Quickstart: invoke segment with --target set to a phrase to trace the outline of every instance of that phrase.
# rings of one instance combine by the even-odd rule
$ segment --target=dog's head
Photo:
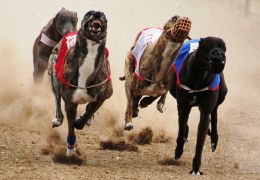
[[[80,30],[85,37],[89,39],[94,41],[99,42],[105,39],[106,38],[107,30],[107,21],[106,17],[104,13],[100,11],[95,11],[93,10],[86,13],[81,23],[81,27]]]
[[[78,20],[77,13],[75,12],[70,11],[65,9],[66,8],[62,8],[57,14],[54,19],[53,22],[55,26],[55,28],[60,35],[63,36],[68,33],[71,32],[76,31],[76,28]]]
[[[201,38],[201,40],[199,44],[198,52],[202,58],[203,64],[203,65],[207,70],[216,74],[221,73],[224,69],[226,61],[226,55],[225,57],[226,47],[224,42],[221,38],[213,37],[207,37],[205,38]]]
[[[175,15],[164,25],[164,29],[167,34],[169,38],[175,42],[180,42],[184,41],[188,37],[191,27],[191,22],[189,18],[185,17],[181,17],[177,15]]]

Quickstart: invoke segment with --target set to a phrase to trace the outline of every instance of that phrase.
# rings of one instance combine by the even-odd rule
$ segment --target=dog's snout
[[[225,58],[226,60],[225,56],[225,52],[221,49],[219,48],[215,48],[211,50],[210,53],[210,58],[214,59],[216,63],[219,63],[224,64],[225,62]]]
[[[94,15],[96,19],[97,18],[100,18],[102,14],[101,12],[97,11],[96,11]]]
[[[76,30],[76,27],[70,22],[69,22],[65,24],[62,30],[62,35],[66,35],[68,33],[72,32]]]
[[[218,73],[222,72],[225,66],[226,60],[225,53],[222,49],[218,48],[215,48],[210,51],[210,62],[209,62],[211,66],[213,72],[217,74]]]

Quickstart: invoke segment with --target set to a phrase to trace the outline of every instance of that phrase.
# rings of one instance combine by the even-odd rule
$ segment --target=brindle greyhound
[[[152,34],[147,34],[148,37],[147,42],[144,42],[146,46],[145,50],[143,45],[139,45],[138,42],[143,40],[144,33],[147,33],[146,29],[137,35],[135,42],[128,54],[125,63],[125,76],[120,78],[120,80],[125,80],[125,88],[127,99],[127,106],[125,114],[125,130],[129,130],[133,129],[132,117],[138,117],[138,112],[139,100],[141,108],[145,107],[159,97],[160,98],[157,104],[157,109],[162,113],[168,88],[170,77],[171,64],[177,55],[178,51],[181,46],[183,42],[188,36],[191,26],[191,22],[188,18],[184,17],[177,16],[173,16],[164,26],[163,31],[157,28],[150,30],[157,32],[157,38],[152,42],[149,40],[152,39]],[[141,47],[140,49],[144,49],[139,62],[141,62],[139,68],[140,73],[138,76],[135,69],[136,59],[133,54],[136,48],[137,48]],[[140,102],[140,100],[145,94],[149,97],[144,97]],[[140,79],[140,75],[142,76]]]
[[[50,64],[50,71],[52,86],[56,101],[56,119],[52,122],[52,127],[57,127],[61,125],[63,121],[63,115],[61,109],[61,96],[65,103],[65,107],[68,123],[68,129],[67,144],[68,142],[67,152],[69,155],[76,151],[74,146],[76,139],[74,131],[74,127],[77,129],[82,129],[90,120],[96,111],[100,108],[104,101],[110,97],[113,92],[112,87],[112,83],[110,79],[109,65],[106,58],[105,49],[107,29],[107,20],[103,12],[97,11],[88,11],[85,15],[81,23],[81,26],[76,38],[75,46],[71,46],[65,56],[65,62],[62,76],[66,82],[65,84],[59,81],[60,77],[56,68],[55,67],[57,56],[61,51],[61,45],[59,44],[53,51],[50,60],[53,64]],[[75,120],[78,105],[83,103],[88,103],[86,107],[86,112],[79,118]],[[72,36],[67,37],[69,43],[73,43]]]
[[[51,19],[48,23],[41,31],[39,35],[36,39],[34,43],[33,50],[33,56],[34,70],[33,74],[34,82],[41,82],[43,78],[45,72],[48,66],[48,60],[51,54],[53,49],[58,43],[64,35],[70,32],[75,31],[76,31],[77,21],[78,23],[77,13],[75,12],[69,11],[63,8],[57,13],[55,17]]]
[[[224,78],[223,70],[225,65],[226,60],[225,53],[226,49],[225,44],[222,39],[215,37],[208,37],[206,38],[196,39],[186,42],[180,50],[179,54],[173,65],[176,73],[173,75],[172,86],[170,89],[170,93],[175,97],[177,101],[179,129],[177,141],[177,146],[175,152],[175,159],[179,159],[183,152],[184,144],[188,136],[188,131],[189,129],[187,124],[190,111],[193,106],[198,106],[200,111],[200,119],[198,129],[196,148],[195,157],[193,158],[192,169],[191,173],[198,175],[203,174],[200,172],[201,158],[205,139],[208,129],[209,124],[211,121],[211,133],[209,130],[209,134],[211,138],[211,143],[212,151],[214,152],[217,146],[218,141],[217,122],[217,111],[219,106],[224,100],[227,93],[227,87]]]

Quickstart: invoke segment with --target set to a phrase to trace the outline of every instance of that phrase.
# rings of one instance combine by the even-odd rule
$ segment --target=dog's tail
[[[121,76],[123,77],[119,77],[120,82],[121,81],[124,81],[126,79],[125,76]]]

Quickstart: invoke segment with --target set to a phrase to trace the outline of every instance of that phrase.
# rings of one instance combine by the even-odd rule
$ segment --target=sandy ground
[[[188,174],[194,153],[198,120],[198,110],[194,107],[189,120],[190,130],[189,141],[185,146],[185,151],[179,162],[174,162],[167,165],[164,162],[173,157],[177,132],[177,117],[175,100],[169,95],[166,101],[166,111],[162,114],[157,111],[154,104],[140,112],[140,117],[134,120],[136,133],[148,125],[152,130],[155,138],[163,134],[167,138],[167,142],[159,143],[154,139],[150,145],[137,146],[138,152],[102,150],[100,146],[100,140],[109,138],[116,128],[123,128],[123,120],[126,103],[124,92],[124,84],[117,79],[123,74],[124,60],[126,53],[133,42],[135,36],[142,28],[154,26],[161,27],[172,16],[176,14],[191,17],[193,24],[190,37],[218,36],[223,38],[227,47],[227,64],[225,71],[229,92],[226,100],[219,110],[219,143],[216,151],[212,153],[210,147],[210,138],[207,138],[204,148],[201,170],[205,173],[200,179],[260,179],[260,119],[260,99],[257,93],[260,87],[260,36],[260,3],[256,0],[251,0],[247,9],[245,8],[246,0],[229,0],[209,1],[205,0],[189,1],[165,0],[158,2],[145,0],[141,1],[134,0],[128,1],[113,0],[109,1],[84,1],[80,0],[70,1],[66,0],[60,1],[43,0],[33,1],[10,1],[0,0],[0,100],[0,179],[165,179],[194,179],[194,177]],[[52,18],[61,7],[77,11],[80,22],[85,13],[92,9],[105,11],[108,21],[108,33],[107,46],[110,50],[110,57],[114,90],[114,94],[97,113],[90,127],[86,127],[81,131],[76,131],[78,140],[77,144],[84,162],[80,166],[76,163],[62,163],[54,160],[52,152],[47,151],[55,138],[60,137],[56,145],[64,151],[64,142],[67,130],[66,122],[54,132],[50,127],[54,112],[54,99],[51,93],[49,81],[45,77],[45,82],[39,87],[32,85],[32,45],[41,28]],[[78,113],[82,113],[85,106],[81,106]],[[129,136],[126,132],[125,137]]]

